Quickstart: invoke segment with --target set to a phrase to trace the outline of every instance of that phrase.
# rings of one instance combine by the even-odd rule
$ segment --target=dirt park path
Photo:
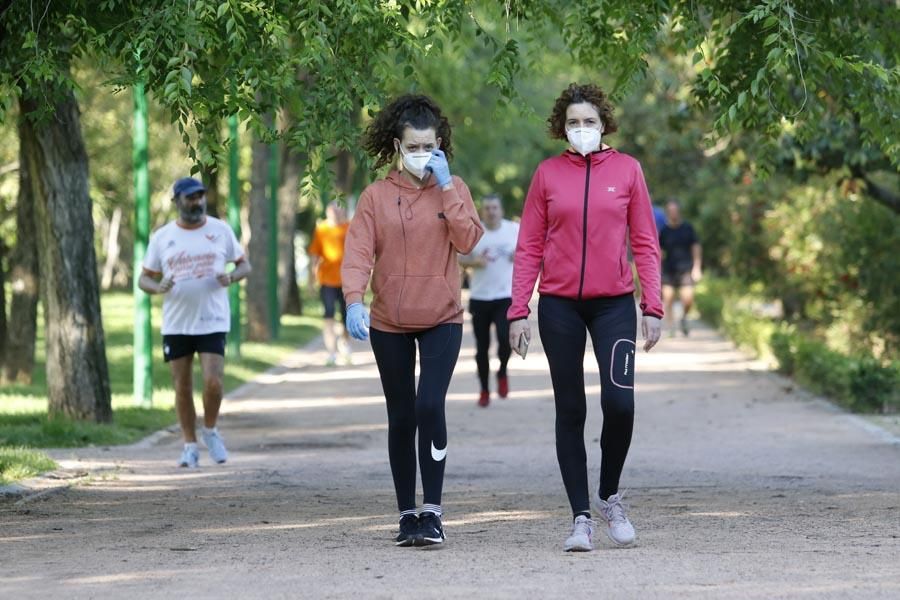
[[[232,455],[228,465],[211,466],[203,450],[200,470],[188,472],[174,466],[181,444],[170,432],[133,447],[53,452],[68,473],[89,473],[66,490],[26,499],[0,501],[0,598],[818,598],[900,598],[900,439],[862,426],[861,421],[791,387],[787,380],[766,372],[708,329],[699,328],[688,338],[665,339],[654,353],[639,355],[635,438],[623,480],[638,536],[636,547],[615,550],[600,533],[593,553],[565,554],[560,550],[571,520],[554,453],[552,393],[540,344],[534,343],[527,361],[511,360],[512,398],[477,409],[472,341],[469,329],[448,400],[449,450],[444,500],[448,540],[443,549],[394,548],[389,541],[396,527],[395,502],[387,459],[385,410],[371,353],[360,346],[353,367],[322,369],[322,352],[301,351],[287,364],[227,399],[221,426]],[[599,376],[590,367],[588,439],[594,486],[599,462]]]

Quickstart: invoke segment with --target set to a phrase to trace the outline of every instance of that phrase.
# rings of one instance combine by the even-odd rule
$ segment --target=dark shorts
[[[324,307],[324,318],[331,319],[335,318],[336,306],[340,307],[341,320],[343,321],[346,315],[346,305],[343,293],[342,288],[322,285],[320,289],[320,297]]]
[[[690,271],[669,272],[663,271],[661,279],[663,285],[665,285],[677,288],[684,287],[693,287],[695,284]]]
[[[200,335],[163,335],[163,349],[165,362],[200,353],[218,354],[224,356],[226,344],[226,333],[222,332]]]

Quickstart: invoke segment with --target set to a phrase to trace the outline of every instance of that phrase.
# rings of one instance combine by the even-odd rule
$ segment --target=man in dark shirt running
[[[659,232],[661,249],[663,253],[662,274],[662,291],[665,308],[665,319],[669,329],[674,335],[674,317],[673,306],[676,288],[679,290],[679,296],[683,308],[680,324],[683,334],[688,335],[689,331],[686,317],[693,304],[693,286],[702,276],[702,251],[696,232],[690,223],[682,220],[679,202],[672,198],[666,205],[666,224]]]

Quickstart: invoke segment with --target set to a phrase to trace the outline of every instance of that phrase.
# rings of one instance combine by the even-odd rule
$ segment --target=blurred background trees
[[[6,325],[6,378],[28,378],[28,341],[41,288],[61,284],[36,266],[40,250],[91,247],[96,258],[87,288],[128,288],[132,275],[134,196],[131,181],[131,84],[145,81],[150,97],[150,172],[154,227],[173,217],[168,190],[175,178],[189,172],[201,174],[223,199],[228,188],[226,118],[238,115],[244,242],[264,248],[269,230],[279,230],[279,309],[299,310],[294,255],[330,198],[353,199],[376,174],[359,150],[359,135],[374,112],[392,95],[415,90],[432,95],[444,107],[454,128],[454,171],[465,179],[476,197],[499,191],[511,216],[519,213],[535,165],[564,147],[546,136],[546,119],[555,96],[571,81],[595,81],[612,93],[621,129],[604,140],[641,160],[655,200],[678,197],[701,234],[708,269],[774,306],[779,319],[833,350],[890,369],[897,364],[900,339],[900,243],[900,95],[900,12],[892,2],[784,0],[693,2],[510,0],[505,2],[336,0],[279,1],[197,0],[182,2],[108,0],[54,4],[0,2],[0,225]],[[68,114],[85,142],[84,190],[76,195],[92,216],[92,226],[36,243],[29,226],[40,195],[29,184],[38,176],[21,157],[19,127],[50,128]],[[253,198],[265,200],[269,156],[278,156],[278,226],[251,218]],[[250,310],[248,332],[267,337],[265,310]],[[99,323],[99,305],[80,303],[90,322]],[[94,343],[102,352],[102,327],[93,328]],[[57,321],[71,306],[43,314]]]

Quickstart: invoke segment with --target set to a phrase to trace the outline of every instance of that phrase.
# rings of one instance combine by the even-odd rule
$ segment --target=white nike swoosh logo
[[[447,447],[443,448],[445,449],[438,450],[435,446],[433,442],[431,444],[431,455],[434,461],[439,462],[444,460],[446,456],[447,452]]]

